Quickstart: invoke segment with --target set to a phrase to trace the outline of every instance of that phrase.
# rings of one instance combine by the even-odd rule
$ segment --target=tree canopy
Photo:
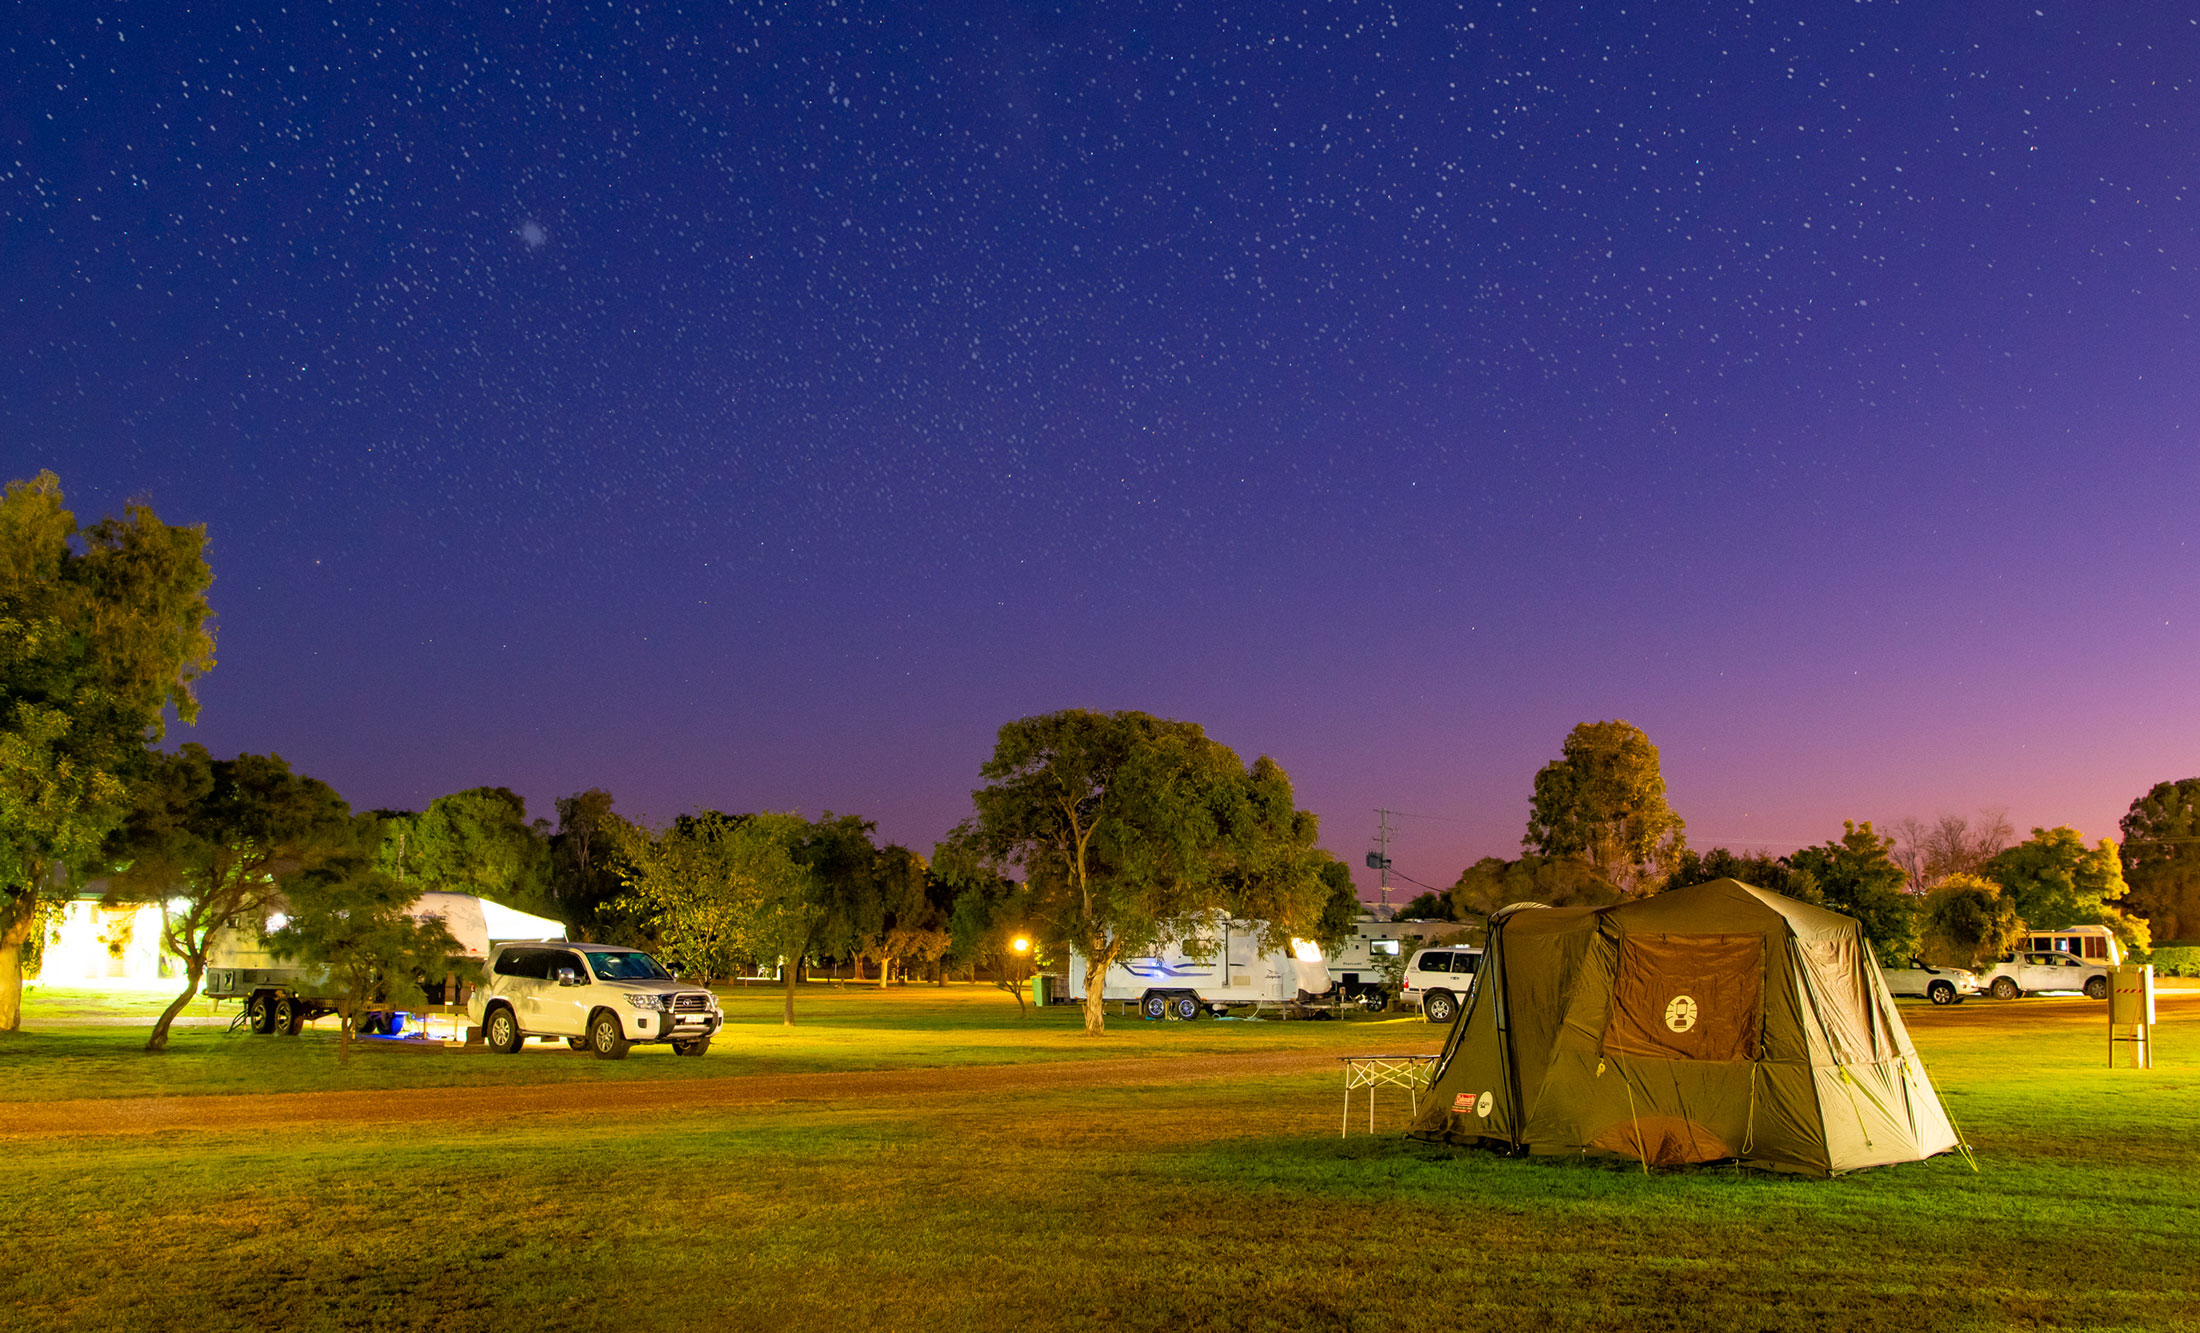
[[[1536,774],[1524,849],[1537,856],[1585,859],[1601,879],[1629,894],[1649,892],[1670,871],[1674,859],[1686,846],[1683,820],[1668,806],[1657,748],[1640,729],[1622,720],[1577,724],[1564,740],[1561,756]]]
[[[371,1005],[405,1006],[423,1000],[423,981],[455,974],[473,980],[480,965],[462,957],[463,949],[440,917],[412,915],[419,891],[388,876],[365,854],[333,858],[286,880],[287,920],[266,938],[274,956],[327,967],[336,989],[340,1022],[338,1062],[347,1063],[362,1012]]]
[[[2159,783],[2134,801],[2121,822],[2121,856],[2130,909],[2148,920],[2154,942],[2200,942],[2200,777]]]
[[[471,894],[531,913],[547,914],[557,909],[550,893],[551,853],[542,828],[527,822],[524,799],[505,787],[478,787],[438,797],[419,814],[397,814],[387,819],[380,867],[394,878],[413,885],[416,892],[430,890]]]
[[[53,473],[44,471],[31,480],[10,483],[0,498],[0,1032],[20,1026],[21,951],[41,911],[69,872],[85,867],[126,812],[128,781],[163,734],[165,709],[189,724],[198,716],[194,682],[214,665],[204,527],[165,525],[141,503],[80,531]]]
[[[244,754],[229,760],[214,760],[202,746],[187,743],[176,755],[156,754],[132,784],[132,802],[122,823],[107,842],[107,855],[122,868],[113,878],[113,895],[162,905],[163,945],[183,962],[187,984],[157,1020],[147,1044],[148,1051],[164,1051],[172,1021],[199,991],[213,938],[223,929],[260,927],[271,906],[282,902],[294,877],[373,844],[374,828],[354,821],[345,801],[324,782],[293,773],[281,756]]]
[[[969,860],[1002,874],[1022,871],[1037,917],[1088,965],[1084,1022],[1090,1034],[1105,1031],[1102,979],[1110,965],[1186,930],[1202,914],[1218,910],[1261,925],[1267,948],[1316,930],[1331,889],[1320,878],[1315,816],[1295,808],[1288,776],[1265,755],[1248,768],[1197,725],[1138,713],[1072,709],[1017,720],[1001,726],[993,755],[980,768],[985,784],[973,793],[974,812],[949,838]]]
[[[1959,872],[1944,875],[1926,895],[1922,933],[1925,953],[1934,959],[1967,968],[2011,950],[2023,926],[2012,900],[1995,884],[1975,874]],[[1889,957],[1890,964],[1906,961]]]
[[[1827,908],[1856,918],[1884,960],[1906,959],[1916,954],[1921,946],[1919,899],[1907,891],[1907,874],[1892,858],[1893,840],[1879,836],[1869,821],[1860,824],[1844,821],[1843,837],[1795,852],[1788,860],[1796,875],[1790,882],[1792,897],[1821,902]]]
[[[1512,861],[1486,856],[1464,870],[1447,894],[1449,911],[1441,919],[1462,920],[1485,918],[1501,907],[1518,902],[1534,902],[1552,906],[1602,906],[1620,901],[1623,895],[1582,860],[1569,856],[1529,856]]]
[[[1983,864],[1980,874],[2001,887],[2021,921],[2029,928],[2050,930],[2069,925],[2096,924],[2109,925],[2129,947],[2143,948],[2148,944],[2147,923],[2127,916],[2119,907],[2128,892],[2116,843],[2105,839],[2089,847],[2080,832],[2067,826],[2050,829],[2034,828],[2027,840],[2003,851]]]

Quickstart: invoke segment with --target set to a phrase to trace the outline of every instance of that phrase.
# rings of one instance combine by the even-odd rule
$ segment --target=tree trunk
[[[796,1024],[795,1007],[796,967],[790,962],[783,965],[784,991],[783,1026],[792,1026]]]
[[[355,1004],[347,999],[341,1003],[339,1011],[340,1022],[339,1041],[339,1066],[348,1065],[355,1022]]]
[[[158,1053],[166,1051],[172,1022],[197,995],[203,976],[203,960],[196,957],[186,958],[187,986],[180,996],[171,1002],[158,1018],[145,1048],[148,1053]]]
[[[22,988],[22,947],[29,938],[38,916],[36,895],[25,894],[0,899],[0,1032],[20,1031]]]
[[[14,1032],[20,1030],[22,984],[20,942],[0,940],[0,1032]]]
[[[1088,977],[1084,1002],[1084,1026],[1087,1036],[1105,1035],[1105,1010],[1103,997],[1105,970],[1104,965],[1094,969],[1088,969]]]

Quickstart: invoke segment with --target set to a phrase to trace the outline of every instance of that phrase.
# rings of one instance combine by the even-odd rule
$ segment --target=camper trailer
[[[1216,917],[1148,954],[1117,960],[1102,979],[1102,999],[1137,1003],[1145,1017],[1191,1019],[1206,1011],[1221,1015],[1237,1008],[1281,1007],[1329,992],[1332,984],[1319,947],[1308,941],[1292,940],[1288,949],[1261,951],[1259,924]],[[1082,1000],[1089,984],[1085,959],[1072,953],[1066,999]]]
[[[2026,930],[2015,947],[2017,951],[2068,953],[2088,963],[2114,967],[2122,964],[2123,956],[2120,945],[2110,928],[2102,925],[2077,925],[2051,930]]]
[[[270,955],[257,930],[248,925],[224,931],[214,940],[201,993],[210,999],[244,1000],[246,1025],[255,1033],[295,1035],[310,1021],[336,1012],[336,990],[326,968],[302,966]],[[486,959],[492,946],[509,939],[547,938],[564,934],[561,922],[534,916],[471,895],[426,891],[409,910],[414,917],[439,917],[462,948],[458,957],[478,961]],[[394,1015],[386,1010],[362,1018],[361,1032],[383,1031],[394,1025]],[[454,1004],[460,997],[442,993],[445,982],[432,980],[427,987],[431,1004]],[[279,914],[269,924],[280,926]]]

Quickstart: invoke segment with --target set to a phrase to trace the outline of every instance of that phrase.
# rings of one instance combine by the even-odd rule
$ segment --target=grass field
[[[804,1102],[658,1116],[537,1116],[505,1123],[0,1141],[0,1321],[12,1329],[1354,1329],[2174,1329],[2200,1326],[2200,997],[2166,1001],[2154,1072],[2109,1071],[2101,1005],[2049,999],[1903,1010],[1954,1116],[1978,1147],[1979,1173],[1954,1157],[1816,1182],[1717,1169],[1644,1175],[1632,1166],[1509,1160],[1404,1141],[1402,1104],[1385,1106],[1384,1134],[1337,1138],[1337,1075]],[[1020,1021],[1005,996],[820,990],[805,1028],[777,1030],[764,995],[734,998],[735,1025],[703,1062],[643,1051],[617,1065],[545,1050],[508,1058],[372,1055],[336,1072],[325,1035],[280,1042],[199,1032],[164,1062],[130,1055],[131,1030],[51,1027],[0,1040],[0,1099],[95,1096],[134,1079],[136,1091],[234,1091],[260,1078],[319,1087],[502,1078],[542,1081],[723,1077],[774,1069],[881,1068],[1295,1048],[1327,1052],[1427,1046],[1431,1030],[1418,1022],[1124,1024],[1093,1043],[1059,1010]]]

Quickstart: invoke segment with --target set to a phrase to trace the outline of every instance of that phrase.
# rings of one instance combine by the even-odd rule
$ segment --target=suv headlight
[[[629,1004],[636,1009],[648,1011],[664,1011],[669,1009],[669,997],[658,993],[635,994],[631,993],[625,997]]]

